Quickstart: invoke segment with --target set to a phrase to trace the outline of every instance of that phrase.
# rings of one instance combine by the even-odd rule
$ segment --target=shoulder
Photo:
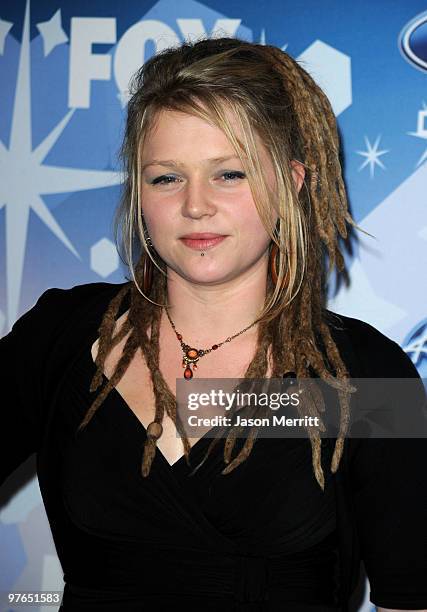
[[[100,303],[112,296],[122,288],[127,283],[120,283],[116,284],[103,282],[95,282],[76,285],[69,288],[59,288],[57,287],[49,288],[42,293],[38,299],[35,305],[53,309],[59,306],[71,309],[78,307],[95,303]]]
[[[63,330],[73,330],[77,335],[80,324],[95,320],[103,314],[109,302],[126,283],[116,284],[102,282],[76,285],[69,288],[50,287],[40,295],[32,307],[23,314],[16,320],[11,329],[1,340],[2,348],[6,350],[15,350],[21,353],[21,346],[27,347],[25,352],[30,358],[32,352],[42,355],[44,349],[48,350],[54,339],[58,337]]]
[[[332,336],[344,360],[349,362],[354,370],[353,376],[379,378],[405,378],[419,377],[418,372],[411,359],[398,343],[370,324],[362,320],[336,313],[330,310],[325,309],[323,314]]]
[[[35,303],[33,307],[26,312],[18,321],[31,320],[37,321],[44,319],[51,321],[58,321],[62,320],[76,311],[103,308],[107,305],[109,301],[127,282],[117,284],[102,282],[75,285],[69,288],[59,288],[57,287],[49,288],[42,293]]]

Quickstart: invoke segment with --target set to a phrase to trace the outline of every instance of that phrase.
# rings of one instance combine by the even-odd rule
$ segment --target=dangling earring
[[[273,244],[270,252],[269,263],[271,275],[272,280],[274,285],[277,285],[278,278],[276,266],[276,258],[279,251],[277,244],[273,242]],[[287,269],[286,274],[282,282],[282,286],[286,286],[289,281],[289,269]]]
[[[153,265],[148,253],[145,253],[141,256],[144,257],[143,269],[142,282],[143,286],[143,290],[146,295],[149,295],[151,290],[152,284],[153,269]]]
[[[144,252],[142,257],[144,257],[143,270],[142,282],[143,286],[143,290],[146,295],[149,295],[152,286],[153,268],[153,264],[149,255],[148,252]],[[144,228],[144,235],[148,248],[152,249],[153,245],[150,237]]]

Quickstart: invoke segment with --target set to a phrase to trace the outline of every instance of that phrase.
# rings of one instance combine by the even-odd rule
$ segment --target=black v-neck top
[[[96,394],[88,391],[95,369],[91,352],[105,308],[123,284],[92,283],[67,290],[49,289],[0,342],[0,355],[7,364],[5,383],[17,379],[24,338],[28,349],[23,358],[32,368],[26,385],[16,389],[15,415],[4,406],[1,413],[8,426],[2,445],[0,484],[34,449],[38,454],[38,478],[64,576],[65,587],[61,611],[101,610],[118,611],[163,610],[176,606],[192,610],[258,612],[285,610],[323,612],[345,610],[363,557],[371,584],[371,602],[384,607],[411,609],[427,608],[427,480],[425,466],[426,440],[347,440],[343,466],[333,475],[329,470],[333,441],[322,440],[322,460],[326,483],[322,492],[313,474],[310,440],[258,438],[248,459],[224,477],[223,442],[217,444],[204,464],[193,476],[183,456],[171,466],[158,448],[148,478],[140,474],[145,427],[116,389],[112,390],[84,430],[75,432]],[[368,324],[343,316],[333,334],[355,376],[379,376],[378,357],[385,359],[392,377],[418,377],[416,370],[402,349]],[[190,450],[192,467],[201,461],[211,440],[206,434]],[[396,451],[406,453],[404,473]],[[124,303],[118,316],[128,309]]]

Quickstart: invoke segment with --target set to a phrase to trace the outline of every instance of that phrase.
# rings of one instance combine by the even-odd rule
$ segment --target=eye
[[[245,174],[243,172],[237,171],[226,171],[228,172],[224,172],[221,176],[236,177],[239,179],[243,179],[245,178]],[[235,182],[232,180],[226,180],[226,182]]]
[[[173,183],[176,178],[175,176],[167,175],[162,175],[152,180],[151,183],[152,185],[163,184],[163,185]]]

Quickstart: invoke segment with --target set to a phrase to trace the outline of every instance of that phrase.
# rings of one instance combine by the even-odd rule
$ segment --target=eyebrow
[[[179,168],[185,166],[185,164],[181,164],[175,160],[162,160],[154,159],[146,162],[142,165],[141,171],[144,171],[147,167],[152,165],[156,165]],[[236,155],[227,155],[229,156],[216,157],[203,160],[203,164],[212,164],[219,163],[233,159],[241,159]]]

